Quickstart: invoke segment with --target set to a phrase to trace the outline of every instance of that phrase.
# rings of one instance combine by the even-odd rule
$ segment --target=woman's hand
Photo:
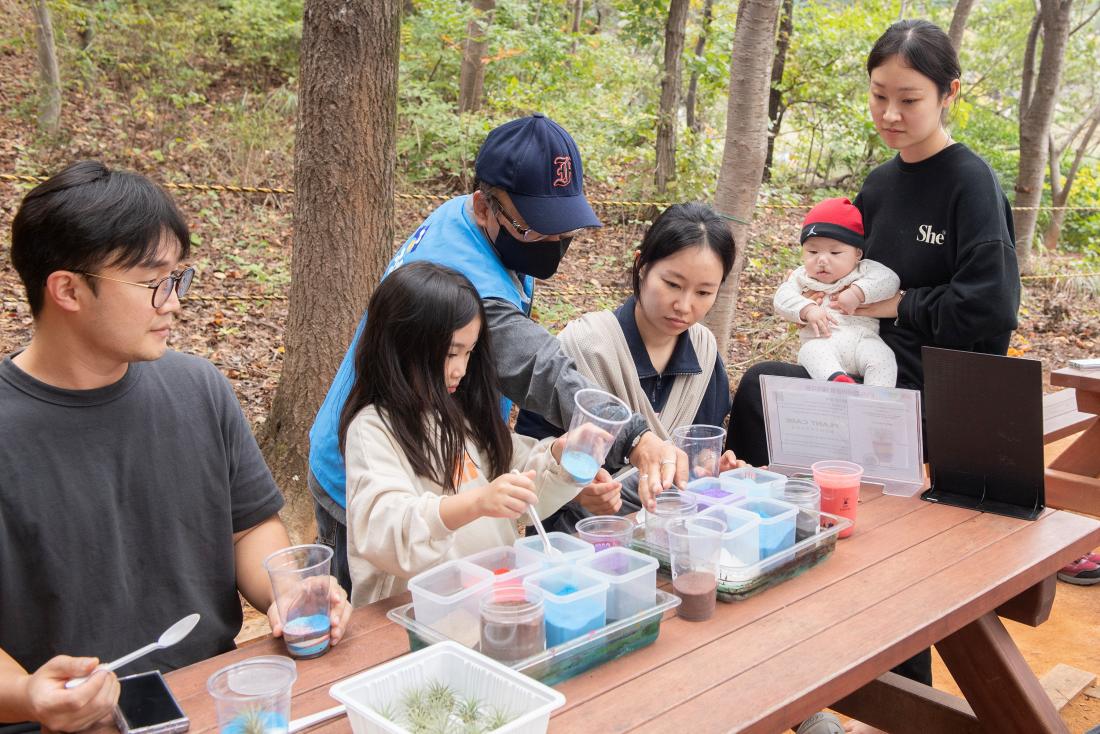
[[[830,325],[838,323],[838,317],[827,308],[819,305],[808,305],[802,309],[799,315],[801,319],[813,328],[816,337],[827,337],[831,336]]]
[[[476,503],[478,516],[510,519],[515,520],[527,511],[528,506],[537,504],[538,498],[535,491],[535,470],[531,470],[521,473],[516,472],[501,475],[485,486],[472,490],[477,493]]]
[[[876,318],[898,318],[898,307],[904,293],[900,291],[890,298],[872,303],[864,305],[856,309],[855,315]]]
[[[577,501],[585,510],[594,515],[615,515],[622,506],[621,492],[621,483],[612,479],[611,475],[604,468],[600,468],[593,481],[581,490],[577,497]]]
[[[680,486],[686,484],[689,475],[687,454],[670,443],[663,441],[649,430],[641,438],[629,457],[630,462],[639,471],[638,492],[642,503],[648,512],[655,508],[655,495],[661,491],[670,487],[674,481]]]
[[[737,458],[732,450],[726,450],[721,456],[719,462],[719,473],[725,472],[734,469],[749,466],[746,462]]]

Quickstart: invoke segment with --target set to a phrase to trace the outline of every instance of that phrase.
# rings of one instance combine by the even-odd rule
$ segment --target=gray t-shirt
[[[97,656],[108,661],[154,641],[171,623],[194,611],[203,617],[185,641],[124,667],[119,674],[155,669],[168,671],[229,650],[243,620],[236,585],[232,534],[252,527],[276,513],[284,504],[229,383],[208,360],[169,351],[160,360],[131,364],[124,378],[108,387],[83,391],[62,390],[35,380],[5,358],[0,369],[0,646],[31,672],[56,654]]]

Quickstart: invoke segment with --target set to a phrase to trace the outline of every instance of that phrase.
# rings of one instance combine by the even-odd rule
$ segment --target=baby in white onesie
[[[864,230],[860,211],[846,198],[823,200],[809,212],[804,221],[800,241],[803,248],[803,262],[778,289],[774,298],[774,307],[777,314],[790,321],[801,325],[798,361],[815,379],[855,382],[854,377],[862,377],[864,384],[895,387],[897,368],[894,353],[879,337],[878,319],[854,314],[859,306],[891,298],[899,291],[900,280],[893,271],[879,263],[863,259]],[[820,304],[808,296],[815,292],[824,294]]]

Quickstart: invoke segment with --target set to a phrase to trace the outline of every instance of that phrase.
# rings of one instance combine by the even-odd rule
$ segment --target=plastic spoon
[[[316,725],[323,722],[346,714],[346,706],[342,704],[337,706],[303,717],[290,721],[287,730],[288,734],[293,734]]]
[[[136,660],[145,655],[160,649],[169,647],[181,641],[189,634],[199,621],[201,617],[197,612],[183,618],[164,631],[157,641],[132,652],[107,664],[98,666],[96,670],[102,670],[113,671]],[[79,677],[68,680],[65,685],[65,689],[72,689],[87,681],[89,677]]]
[[[534,505],[528,505],[527,511],[539,536],[542,540],[547,557],[553,558],[562,556],[562,552],[552,545],[536,511]]]

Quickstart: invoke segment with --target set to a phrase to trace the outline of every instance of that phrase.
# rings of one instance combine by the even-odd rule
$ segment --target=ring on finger
[[[659,462],[661,466],[668,465],[676,465],[676,460],[672,458],[665,458]]]

